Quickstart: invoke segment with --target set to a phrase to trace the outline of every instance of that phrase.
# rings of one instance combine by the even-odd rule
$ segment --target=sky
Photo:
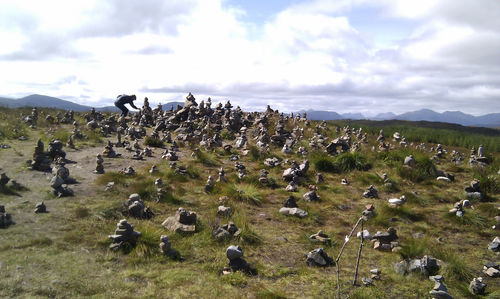
[[[474,115],[500,112],[500,0],[324,0],[310,1],[288,0],[263,1],[225,0],[60,0],[0,0],[0,96],[18,98],[34,93],[52,96],[95,107],[111,105],[118,94],[136,94],[140,101],[147,96],[152,104],[183,100],[189,91],[199,100],[211,97],[213,102],[224,102],[228,100],[246,110],[263,111],[267,104],[281,111],[290,112],[308,109],[358,113],[368,116],[388,112],[400,113],[426,108],[440,112],[457,110]]]

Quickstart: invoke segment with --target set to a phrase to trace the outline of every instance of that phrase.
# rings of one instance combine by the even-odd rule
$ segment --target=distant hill
[[[170,103],[163,104],[162,107],[163,111],[170,110],[172,106],[174,110],[176,109],[178,105],[183,106],[184,104],[184,102],[168,102]]]
[[[500,113],[493,113],[480,116],[475,116],[458,111],[448,111],[441,113],[439,113],[429,109],[423,109],[415,111],[409,112],[397,115],[391,112],[382,113],[370,118],[364,116],[360,113],[349,113],[341,114],[331,111],[325,111],[307,110],[307,118],[313,120],[328,120],[351,119],[392,120],[421,121],[449,123],[467,126],[492,127],[500,127]]]
[[[78,112],[87,111],[91,110],[92,106],[89,106],[77,104],[70,101],[64,100],[58,98],[42,95],[34,94],[22,98],[16,99],[0,97],[0,106],[13,108],[24,107],[34,107],[53,108],[78,111]],[[120,110],[114,106],[106,106],[104,107],[94,107],[98,111],[106,111],[117,112]],[[162,105],[163,109],[170,109],[170,106],[174,105],[174,110],[177,106],[177,104],[183,105],[183,102],[171,102],[166,104]],[[136,104],[139,108],[141,104]]]

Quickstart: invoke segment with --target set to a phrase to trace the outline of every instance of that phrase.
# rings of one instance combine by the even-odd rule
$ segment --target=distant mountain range
[[[480,116],[474,116],[458,111],[448,111],[440,113],[427,109],[422,109],[417,111],[409,112],[397,115],[391,112],[385,113],[381,113],[373,117],[368,118],[360,113],[349,113],[339,114],[338,112],[307,110],[307,118],[313,120],[334,120],[347,119],[358,120],[362,119],[381,120],[394,120],[423,121],[452,123],[467,126],[500,127],[500,113],[493,113]],[[70,101],[43,95],[35,94],[18,99],[6,98],[0,97],[0,106],[15,108],[18,107],[36,107],[55,108],[67,110],[72,110],[80,112],[90,110],[91,106],[77,104]],[[183,102],[170,102],[162,105],[163,110],[169,110],[172,106],[175,110],[178,104],[183,106]],[[107,106],[105,107],[96,107],[96,111],[119,111],[115,106]],[[139,100],[136,106],[140,107],[142,104]]]
[[[54,108],[68,110],[73,110],[79,112],[87,111],[91,110],[92,106],[81,105],[73,102],[53,97],[42,95],[34,94],[22,98],[16,99],[0,97],[0,106],[13,108],[24,107],[33,107]],[[179,105],[183,106],[184,102],[170,102],[162,105],[163,110],[169,110],[173,106],[174,110]],[[119,112],[120,110],[114,106],[106,106],[104,107],[94,107],[98,111],[106,111]],[[142,104],[141,101],[136,101],[136,106],[141,108]]]
[[[427,109],[422,109],[417,111],[409,112],[397,115],[391,112],[385,113],[381,113],[373,117],[368,118],[359,113],[352,113],[340,114],[335,112],[325,111],[321,111],[307,110],[307,118],[313,120],[331,120],[350,119],[357,120],[361,119],[382,120],[396,120],[419,121],[441,122],[446,123],[453,123],[468,126],[497,127],[500,127],[500,113],[493,113],[480,116],[475,116],[458,111],[448,111],[440,113]]]

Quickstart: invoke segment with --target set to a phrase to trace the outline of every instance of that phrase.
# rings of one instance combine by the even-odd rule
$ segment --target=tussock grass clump
[[[420,258],[424,255],[428,248],[428,240],[424,239],[411,239],[403,242],[402,247],[401,245],[402,249],[397,253],[401,256],[401,258],[406,260],[407,259]]]
[[[319,171],[333,173],[349,172],[354,170],[365,171],[371,169],[372,165],[368,161],[367,157],[363,154],[358,152],[354,153],[343,153],[335,157],[331,157],[324,153],[316,152],[311,156],[310,160],[315,169]]]
[[[470,209],[465,211],[464,215],[462,217],[458,217],[454,214],[446,212],[445,216],[446,218],[455,223],[462,225],[471,226],[477,229],[482,229],[487,227],[490,225],[490,221],[475,211]]]
[[[233,215],[232,218],[237,227],[242,230],[239,237],[242,243],[246,244],[257,245],[261,244],[262,240],[260,236],[252,229],[250,225],[250,221],[246,213],[244,208],[239,207]]]
[[[153,138],[149,136],[147,136],[144,141],[144,144],[147,146],[159,148],[163,148],[164,146],[164,142],[162,140]]]
[[[437,175],[437,171],[435,166],[433,162],[428,157],[424,155],[419,154],[415,156],[416,164],[414,167],[409,167],[404,165],[400,165],[397,169],[398,175],[402,178],[407,179],[413,182],[419,183],[428,180],[434,179]]]
[[[432,246],[430,249],[430,254],[435,258],[437,258],[445,262],[443,274],[447,279],[468,282],[473,279],[473,271],[467,267],[462,256],[459,256],[455,254],[453,249],[449,248],[445,248],[436,246]]]
[[[215,153],[201,150],[202,149],[196,149],[195,151],[194,149],[195,158],[194,156],[195,161],[204,165],[204,166],[213,167],[220,165],[220,161],[219,163],[216,158],[217,158]]]
[[[220,134],[221,139],[226,140],[234,140],[235,138],[235,136],[233,132],[229,131],[226,129],[225,129],[221,131]]]
[[[406,202],[409,203],[417,205],[423,207],[427,207],[432,205],[436,202],[428,196],[422,195],[417,195],[411,192],[405,192],[404,194],[406,198]]]
[[[312,153],[309,159],[311,164],[314,166],[317,171],[332,173],[336,173],[340,172],[340,171],[335,163],[335,162],[334,158],[330,156],[325,153],[319,152],[316,152]]]
[[[355,176],[355,180],[359,181],[362,185],[366,185],[366,186],[370,185],[374,185],[383,183],[383,179],[378,175],[373,173],[360,173]]]
[[[372,165],[368,161],[367,157],[363,154],[359,152],[353,153],[345,153],[341,154],[335,158],[335,162],[338,168],[343,172],[349,172],[354,170],[365,171],[371,169]]]
[[[389,226],[392,218],[398,218],[406,221],[415,222],[424,220],[424,215],[421,213],[407,206],[397,207],[395,208],[385,205],[381,207],[376,209],[376,216],[369,221],[377,225],[385,226]]]
[[[263,201],[263,197],[261,192],[260,192],[258,187],[252,184],[239,184],[235,185],[225,185],[222,189],[222,193],[232,199],[236,199],[236,200],[249,203],[257,206],[261,205]]]
[[[150,178],[146,178],[148,179],[137,179],[132,181],[130,185],[130,193],[136,193],[140,195],[141,199],[146,200],[153,199],[156,195],[156,187],[154,183],[154,179]]]
[[[100,175],[96,178],[95,182],[100,185],[105,185],[110,182],[114,182],[116,184],[124,184],[126,181],[128,177],[124,174],[117,172],[107,172],[101,175]]]

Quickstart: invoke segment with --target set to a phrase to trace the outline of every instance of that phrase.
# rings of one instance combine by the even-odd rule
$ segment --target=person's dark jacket
[[[121,105],[130,104],[131,107],[135,109],[139,109],[133,103],[135,97],[127,95],[120,95],[119,97],[118,95],[116,102],[115,100],[115,105]]]

